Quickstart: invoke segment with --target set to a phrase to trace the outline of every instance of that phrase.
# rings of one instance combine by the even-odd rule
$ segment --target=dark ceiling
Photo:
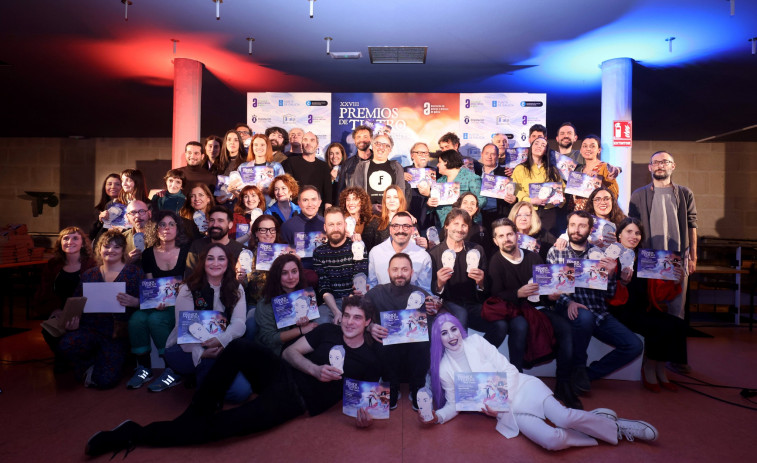
[[[737,1],[733,17],[727,0],[573,0],[531,0],[527,2],[469,0],[465,2],[317,0],[313,20],[308,17],[308,0],[225,0],[217,22],[213,0],[132,0],[127,23],[121,0],[4,0],[0,8],[0,99],[3,106],[0,137],[170,137],[172,120],[172,57],[187,57],[203,62],[202,134],[222,133],[231,125],[246,118],[245,91],[421,92],[547,92],[548,124],[551,128],[568,119],[576,124],[580,133],[600,132],[600,62],[615,57],[636,59],[633,78],[634,139],[697,140],[757,124],[757,55],[752,55],[749,39],[757,35],[757,1]],[[366,47],[374,45],[428,45],[427,64],[371,65]],[[331,51],[362,51],[363,59],[338,61],[326,56],[324,36],[333,36]],[[251,57],[247,52],[249,35],[255,38]],[[666,38],[675,37],[671,53]],[[179,40],[175,56],[171,39]]]

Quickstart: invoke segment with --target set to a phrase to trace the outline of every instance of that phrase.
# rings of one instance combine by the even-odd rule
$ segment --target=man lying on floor
[[[322,413],[340,401],[343,393],[342,377],[365,381],[378,381],[382,372],[379,354],[380,344],[373,342],[366,330],[373,317],[373,309],[362,303],[362,296],[350,296],[344,299],[341,327],[333,324],[321,325],[297,341],[283,352],[284,361],[264,347],[241,338],[231,342],[213,366],[207,378],[195,394],[189,407],[173,421],[156,422],[143,426],[129,420],[110,431],[98,432],[88,440],[85,450],[86,455],[98,455],[111,451],[130,450],[139,445],[166,447],[197,444],[267,430],[307,412],[312,416]],[[219,411],[226,391],[240,371],[259,394],[256,398],[232,409]],[[343,372],[329,364],[329,353],[332,347],[342,345],[345,351]],[[357,427],[368,427],[373,421],[364,408],[358,411],[356,422]]]

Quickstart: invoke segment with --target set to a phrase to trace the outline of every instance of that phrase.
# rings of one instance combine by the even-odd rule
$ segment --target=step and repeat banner
[[[528,146],[528,129],[534,124],[546,124],[546,94],[522,93],[247,93],[247,122],[254,133],[263,133],[267,127],[278,126],[288,130],[296,127],[316,134],[319,139],[318,157],[322,157],[326,146],[332,141],[342,143],[351,156],[356,150],[350,133],[359,125],[373,126],[374,132],[390,132],[395,144],[391,157],[407,165],[411,164],[409,153],[413,144],[420,141],[427,143],[431,151],[438,150],[437,140],[446,132],[455,132],[461,140],[460,151],[463,155],[479,158],[481,148],[497,133],[506,133],[511,148]]]

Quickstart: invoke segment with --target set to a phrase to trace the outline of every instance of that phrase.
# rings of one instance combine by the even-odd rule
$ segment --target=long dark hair
[[[220,291],[220,299],[228,318],[228,316],[233,310],[240,298],[239,291],[239,283],[236,279],[236,272],[233,264],[234,260],[228,249],[223,244],[217,243],[210,243],[202,252],[190,276],[186,279],[186,283],[191,292],[201,290],[209,285],[205,270],[205,264],[209,251],[214,248],[220,248],[226,256],[228,264],[223,276]]]
[[[635,225],[639,228],[641,235],[639,243],[640,244],[636,246],[638,251],[639,246],[643,244],[645,240],[645,231],[643,226],[640,220],[636,218],[632,217],[625,217],[617,224],[616,229],[616,239],[620,242],[620,236],[623,230],[631,224]]]
[[[235,130],[228,130],[222,139],[221,149],[217,162],[219,175],[224,172],[232,161],[226,146],[226,138],[230,133],[236,134],[239,144],[239,149],[237,158],[234,161],[235,164],[232,170],[236,170],[237,167],[246,160],[246,155],[243,140],[240,134]]]
[[[612,208],[608,218],[611,222],[617,226],[626,216],[618,204],[615,196],[611,190],[604,186],[595,189],[588,197],[585,210],[591,214],[597,216],[597,215],[594,209],[594,203],[593,201],[598,192],[605,191],[610,195]]]
[[[175,212],[168,210],[160,210],[155,213],[152,221],[148,222],[148,226],[145,235],[145,241],[148,246],[156,246],[160,241],[157,231],[159,222],[166,217],[172,218],[176,224],[176,236],[174,244],[177,248],[189,242],[189,238],[186,234],[184,227],[184,221]]]
[[[281,295],[285,292],[281,285],[281,277],[284,266],[289,262],[293,262],[297,265],[299,273],[299,281],[294,290],[305,289],[307,283],[305,278],[303,265],[299,257],[295,254],[282,254],[273,261],[263,290],[263,296],[266,302],[270,302],[273,298]]]
[[[278,243],[282,244],[285,243],[282,236],[280,228],[280,224],[276,217],[272,215],[268,214],[262,214],[252,222],[250,229],[252,243],[254,248],[258,243],[257,238],[255,234],[260,225],[264,220],[268,220],[273,221],[276,231],[276,237],[273,243]]]
[[[542,158],[544,167],[546,172],[547,181],[552,182],[561,182],[561,177],[556,167],[552,165],[549,145],[547,144]],[[532,175],[532,168],[535,164],[533,157],[533,143],[540,139],[545,140],[540,137],[534,140],[529,147],[527,159],[522,164],[526,169],[529,179]]]
[[[121,177],[116,173],[110,173],[103,182],[101,190],[101,199],[95,207],[96,210],[100,212],[104,211],[106,206],[110,201],[114,199],[118,200],[118,197],[112,198],[107,194],[106,190],[106,186],[108,179],[113,178],[117,179],[120,185],[121,181]],[[119,195],[120,197],[120,190]]]
[[[92,259],[92,246],[89,239],[83,231],[83,230],[75,226],[71,226],[61,230],[53,247],[53,252],[54,256],[50,260],[54,262],[65,264],[66,260],[66,256],[61,247],[61,243],[64,236],[71,234],[77,234],[81,237],[82,245],[80,252],[79,262],[82,263]]]
[[[119,194],[119,202],[128,205],[130,201],[137,200],[143,201],[146,204],[150,204],[147,193],[146,184],[143,173],[138,169],[126,169],[121,172],[121,177],[125,176],[133,180],[135,184],[132,193],[127,193],[123,186],[123,180],[121,190]]]

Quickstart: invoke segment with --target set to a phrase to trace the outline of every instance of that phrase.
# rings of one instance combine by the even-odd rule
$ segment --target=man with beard
[[[681,283],[683,291],[668,304],[668,313],[684,319],[684,307],[687,288],[688,275],[695,271],[697,258],[697,212],[693,193],[689,188],[672,183],[672,175],[676,167],[673,156],[665,151],[658,151],[652,155],[648,168],[652,176],[652,183],[636,190],[631,195],[628,216],[640,219],[647,236],[641,247],[649,249],[669,250],[679,252],[684,260],[684,277]],[[690,372],[689,364],[673,364],[673,367],[684,372]]]
[[[580,153],[580,150],[572,150],[574,144],[578,139],[576,128],[571,122],[565,122],[559,127],[556,139],[558,146],[558,151],[555,152],[550,150],[550,155],[554,155],[552,159],[555,165],[560,155],[566,155],[575,161],[577,165],[577,170],[581,170],[586,163]],[[611,180],[617,177],[621,172],[620,168],[607,164],[607,168],[609,172],[607,180]],[[530,137],[537,138],[536,131],[532,131]]]
[[[340,324],[342,299],[352,294],[353,290],[353,277],[359,273],[368,274],[368,260],[364,245],[358,255],[361,259],[356,260],[352,249],[353,241],[346,236],[346,225],[343,211],[337,207],[332,207],[326,210],[324,217],[324,228],[328,241],[326,245],[322,245],[316,248],[313,253],[312,265],[318,276],[318,284],[317,293],[320,299],[330,309],[334,316],[334,323]],[[357,288],[363,294],[367,288]]]
[[[388,266],[389,283],[373,287],[365,296],[366,301],[374,307],[377,313],[412,308],[416,309],[423,308],[428,311],[426,315],[426,331],[429,325],[428,315],[436,313],[437,308],[427,292],[421,288],[411,284],[413,273],[413,263],[410,256],[404,253],[396,253],[389,259]],[[396,409],[399,396],[401,370],[409,370],[410,399],[413,409],[418,410],[416,395],[418,390],[425,385],[425,378],[430,364],[429,341],[394,344],[386,346],[380,351],[386,374],[385,378],[390,384],[390,409]],[[389,333],[386,327],[374,322],[369,325],[369,331],[376,341],[382,343]]]
[[[280,127],[274,126],[266,129],[265,134],[271,142],[272,149],[274,152],[274,156],[273,161],[281,163],[288,158],[284,152],[285,148],[289,141],[289,137],[287,131]]]
[[[357,149],[356,154],[343,161],[339,181],[339,192],[348,186],[347,182],[351,180],[357,166],[361,162],[370,160],[373,156],[373,152],[370,147],[373,136],[373,132],[371,128],[365,125],[360,125],[355,128],[352,133],[353,140]]]
[[[639,338],[609,313],[607,309],[606,299],[612,297],[615,293],[617,283],[616,274],[617,261],[606,257],[599,262],[608,272],[607,291],[583,288],[575,288],[574,294],[561,294],[556,303],[556,310],[570,321],[572,327],[573,347],[573,359],[572,384],[575,392],[579,394],[588,392],[591,388],[590,381],[601,378],[631,362],[642,353],[643,345]],[[588,244],[588,238],[593,225],[593,217],[585,211],[572,211],[568,216],[568,226],[569,244],[563,251],[553,247],[548,251],[547,260],[549,264],[565,264],[567,258],[587,259],[591,250],[597,247]],[[592,336],[605,343],[616,348],[587,367],[587,349]]]
[[[185,157],[187,162],[186,166],[177,169],[184,172],[184,181],[182,187],[185,196],[189,197],[189,193],[194,185],[198,183],[207,185],[211,191],[215,191],[218,177],[205,168],[205,163],[206,157],[201,143],[196,141],[189,141],[185,147]]]
[[[347,187],[360,187],[367,191],[373,205],[374,213],[379,214],[384,192],[391,185],[396,185],[403,191],[405,198],[409,198],[411,193],[410,187],[405,181],[403,168],[398,162],[388,159],[394,145],[392,138],[386,134],[376,135],[372,142],[374,156],[368,161],[358,163],[351,178],[345,182]]]
[[[556,376],[555,397],[563,402],[567,408],[583,409],[582,405],[571,385],[572,355],[572,344],[571,327],[567,320],[546,306],[552,305],[548,299],[556,300],[559,295],[541,297],[543,308],[537,313],[536,304],[527,298],[538,295],[538,284],[528,282],[532,279],[534,265],[540,265],[544,263],[539,254],[526,250],[521,250],[517,245],[517,228],[511,220],[504,218],[495,221],[492,225],[493,239],[499,250],[492,255],[489,264],[489,274],[491,281],[491,296],[499,298],[523,312],[529,322],[529,330],[538,330],[541,325],[531,322],[532,317],[540,317],[539,312],[548,318],[557,343],[556,348]],[[527,349],[526,344],[527,340],[524,336],[522,345],[516,347],[519,355],[524,355]],[[516,353],[510,348],[511,363]]]
[[[415,227],[412,216],[406,212],[398,212],[391,220],[389,227],[390,237],[382,243],[373,247],[369,254],[369,265],[368,282],[371,287],[381,284],[386,284],[391,281],[387,270],[389,261],[396,253],[405,253],[411,257],[413,266],[412,278],[411,283],[420,287],[429,292],[431,288],[431,276],[432,266],[431,259],[426,250],[416,244],[412,236]]]
[[[304,130],[300,128],[292,128],[289,132],[289,140],[290,150],[283,153],[290,158],[293,155],[298,155],[303,153],[302,145],[304,134]]]
[[[128,223],[133,227],[123,232],[123,234],[126,239],[126,247],[123,254],[126,256],[127,262],[131,264],[140,265],[142,250],[135,248],[134,235],[137,233],[142,233],[142,244],[144,245],[145,234],[151,221],[151,212],[148,206],[143,202],[139,200],[135,200],[130,202],[126,209],[126,216]]]
[[[303,233],[322,232],[324,229],[324,218],[318,212],[322,202],[319,191],[313,185],[305,185],[301,190],[299,196],[299,205],[301,209],[301,213],[293,216],[282,225],[281,230],[282,235],[285,241],[294,247],[297,233]],[[304,268],[313,270],[312,257],[303,257],[301,260]]]
[[[306,132],[302,138],[302,156],[290,156],[282,165],[286,173],[291,174],[300,186],[311,185],[322,193],[322,199],[325,207],[329,207],[333,204],[330,168],[326,162],[316,157],[316,153],[319,145],[318,137],[312,132]],[[295,128],[290,133],[290,137],[293,136]],[[302,204],[298,205],[302,208]]]
[[[228,264],[234,267],[243,248],[243,245],[236,241],[229,238],[229,226],[233,219],[231,211],[223,206],[215,206],[209,210],[208,219],[208,227],[207,236],[196,240],[192,242],[187,256],[186,265],[185,278],[189,277],[200,255],[207,245],[214,243],[220,243],[224,245],[233,257],[233,261]]]

